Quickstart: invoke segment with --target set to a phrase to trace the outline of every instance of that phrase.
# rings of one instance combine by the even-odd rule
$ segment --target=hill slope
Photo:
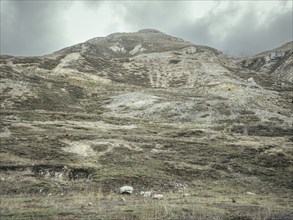
[[[76,217],[83,216],[78,203],[70,203],[76,194],[81,196],[84,203],[87,197],[95,205],[90,205],[87,215],[91,217],[97,216],[96,205],[105,208],[99,212],[102,218],[121,219],[121,215],[128,219],[143,218],[144,213],[138,210],[150,210],[161,218],[165,215],[171,219],[173,211],[176,218],[194,218],[200,215],[199,211],[189,208],[202,202],[207,210],[206,218],[212,219],[219,215],[223,217],[245,215],[252,218],[271,216],[268,211],[273,205],[279,213],[293,213],[290,198],[292,191],[292,135],[293,131],[292,56],[291,44],[253,57],[239,60],[229,58],[215,49],[190,43],[155,30],[146,29],[133,33],[116,33],[103,38],[94,38],[84,43],[72,46],[42,57],[18,57],[0,56],[1,142],[0,154],[1,196],[8,198],[14,195],[27,194],[42,200],[44,204],[38,211],[29,208],[22,211],[29,216],[61,216],[63,212]],[[133,205],[142,199],[138,191],[164,192],[170,212],[165,212],[151,209],[152,203],[147,203],[141,208],[136,209]],[[120,196],[116,190],[124,184],[131,184],[135,189],[135,195],[124,204],[135,214],[125,214],[119,207]],[[61,206],[46,208],[44,197],[53,194],[52,202]],[[12,215],[8,199],[2,203],[7,205],[2,215],[6,217]],[[102,191],[104,196],[115,194],[112,198],[102,199],[92,196]],[[108,203],[113,204],[113,214],[106,212]],[[185,193],[191,194],[185,204],[181,197]],[[230,204],[232,197],[239,201],[239,205]],[[255,202],[246,191],[254,191]],[[63,200],[70,202],[68,206],[61,205]],[[270,62],[263,62],[270,55]],[[26,207],[21,201],[18,207]],[[36,205],[32,198],[31,204]]]
[[[293,62],[292,58],[293,50],[293,40],[275,49],[261,53],[252,57],[244,58],[242,61],[242,66],[251,70],[254,70],[258,72],[258,74],[262,74],[269,75],[270,79],[277,85],[285,86],[289,82],[291,88],[293,81]]]

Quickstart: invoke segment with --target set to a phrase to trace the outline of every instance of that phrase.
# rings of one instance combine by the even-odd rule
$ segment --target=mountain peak
[[[166,34],[158,30],[154,29],[142,29],[137,32],[139,33],[153,33],[162,34]]]
[[[142,29],[135,32],[118,32],[110,34],[106,36],[107,38],[116,37],[126,36],[126,37],[138,35],[141,36],[141,34],[158,34],[168,36],[170,36],[158,30],[154,29]]]
[[[74,52],[80,52],[81,54],[97,56],[116,58],[120,57],[126,57],[136,55],[143,52],[144,53],[158,52],[175,51],[181,48],[192,46],[196,46],[195,45],[180,38],[168,35],[158,30],[152,29],[143,29],[136,32],[119,32],[111,34],[105,37],[97,37],[89,40],[83,43],[75,45],[71,47],[65,48],[55,53],[60,54],[68,54]]]

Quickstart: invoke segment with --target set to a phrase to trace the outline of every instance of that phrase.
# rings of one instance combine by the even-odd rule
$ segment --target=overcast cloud
[[[293,39],[292,26],[292,1],[169,1],[52,1],[0,0],[1,19],[0,34],[0,53],[14,55],[43,55],[77,43],[83,42],[94,37],[103,36],[116,32],[132,32],[146,28],[154,28],[171,35],[177,36],[194,43],[214,47],[230,55],[243,56],[256,54],[262,51],[275,48]]]

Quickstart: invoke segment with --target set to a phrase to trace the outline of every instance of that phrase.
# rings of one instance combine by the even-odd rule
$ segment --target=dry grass
[[[292,140],[278,130],[270,136],[263,136],[249,132],[243,136],[243,128],[258,119],[253,112],[239,110],[239,116],[232,120],[209,121],[209,114],[202,118],[198,118],[198,114],[214,109],[225,115],[228,108],[225,97],[203,93],[209,90],[187,89],[155,89],[132,86],[103,80],[95,76],[79,77],[78,73],[70,73],[71,77],[59,78],[31,78],[27,79],[35,93],[37,98],[28,97],[27,101],[22,101],[17,97],[9,97],[9,89],[1,96],[15,104],[0,111],[1,140],[0,157],[0,186],[1,204],[0,219],[130,219],[238,219],[264,219],[273,213],[292,212],[292,185],[290,181],[292,172]],[[124,117],[106,107],[117,95],[134,92],[160,96],[160,103],[169,102],[183,111],[179,114],[172,108],[144,115],[147,109],[139,109],[141,115]],[[58,180],[52,175],[40,175],[36,169],[60,172],[65,165],[71,169],[86,174],[86,177]],[[96,152],[92,156],[82,155],[63,151],[73,143],[95,143],[90,147]],[[139,195],[139,190],[151,190],[165,194],[165,198],[159,201],[149,198],[144,198]],[[136,191],[132,196],[122,196],[117,193],[117,188],[125,184],[131,184]],[[189,184],[185,189],[175,188],[176,184]],[[190,100],[194,100],[194,105],[189,108]],[[239,131],[233,132],[233,128],[239,126]],[[134,126],[134,129],[126,129],[127,126]],[[269,125],[261,127],[266,131]],[[188,192],[190,196],[182,197]],[[256,193],[250,196],[247,192]]]
[[[76,192],[62,193],[45,193],[41,195],[21,195],[13,197],[1,197],[0,201],[1,209],[0,219],[40,219],[57,218],[67,216],[77,219],[139,219],[143,220],[158,219],[231,219],[245,216],[250,219],[263,219],[274,213],[281,213],[292,212],[292,201],[289,195],[286,197],[280,197],[276,194],[257,195],[250,195],[245,192],[241,193],[237,193],[228,186],[225,187],[219,183],[210,185],[211,190],[203,190],[204,186],[199,184],[196,188],[190,188],[182,192],[164,192],[164,200],[156,200],[150,197],[145,198],[141,196],[136,192],[132,195],[120,195],[114,192],[104,193],[102,187],[97,188],[95,192],[92,190],[88,190]],[[189,196],[182,196],[188,191]],[[231,200],[235,199],[235,203]]]

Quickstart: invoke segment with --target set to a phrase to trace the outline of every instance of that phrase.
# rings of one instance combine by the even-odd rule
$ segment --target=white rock
[[[251,78],[247,79],[248,82],[254,82],[254,81],[253,77],[249,77]]]
[[[256,195],[256,194],[252,192],[248,192],[245,194],[252,195]]]
[[[255,82],[253,77],[251,77],[247,80],[250,84],[257,85],[256,82]]]
[[[270,62],[271,60],[270,56],[266,56],[265,59],[266,63]]]
[[[260,87],[256,82],[255,82],[253,77],[251,77],[247,80],[249,84],[255,87],[261,88]]]
[[[194,47],[189,47],[191,48],[186,49],[185,53],[186,51],[186,54],[193,54],[197,52],[197,49]]]
[[[141,195],[145,197],[149,197],[153,194],[152,193],[151,191],[141,191],[140,194]]]
[[[285,54],[285,52],[277,52],[277,57],[283,57]]]
[[[144,52],[142,51],[147,50],[141,46],[143,45],[138,44],[140,45],[138,45],[135,47],[134,48],[134,49],[129,52],[131,55],[134,55],[140,52]]]
[[[270,55],[271,60],[275,59],[277,57],[276,52],[272,52]]]
[[[163,194],[154,194],[153,198],[155,199],[162,200],[164,198]]]
[[[131,186],[123,186],[121,187],[120,188],[120,194],[132,194],[133,192],[133,187]]]
[[[56,178],[54,179],[62,180],[63,179],[63,175],[62,172],[55,172],[54,177]]]
[[[122,46],[118,44],[114,45],[113,45],[110,47],[108,48],[114,52],[119,53],[126,53],[127,52],[125,48]]]

